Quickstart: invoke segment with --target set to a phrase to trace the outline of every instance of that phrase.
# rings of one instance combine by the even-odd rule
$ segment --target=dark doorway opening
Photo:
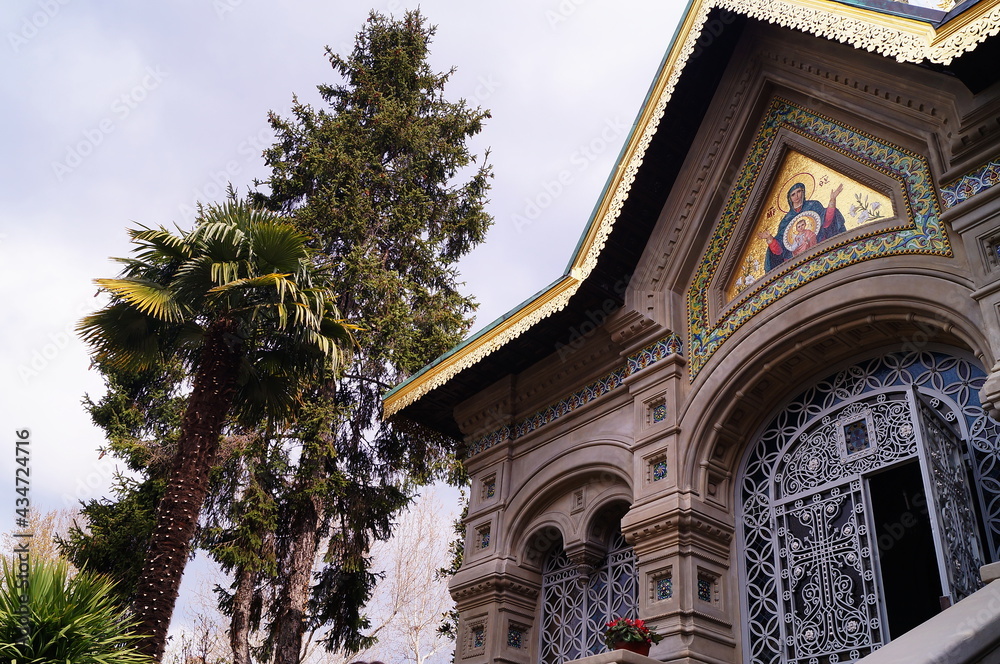
[[[880,570],[890,638],[896,638],[940,612],[942,591],[927,498],[925,494],[919,461],[915,459],[870,476],[868,481],[879,556]]]

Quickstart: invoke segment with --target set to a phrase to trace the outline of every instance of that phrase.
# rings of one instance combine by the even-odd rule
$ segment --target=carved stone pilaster
[[[1000,362],[997,362],[992,368],[989,376],[984,383],[980,391],[980,399],[983,407],[994,420],[1000,420]]]

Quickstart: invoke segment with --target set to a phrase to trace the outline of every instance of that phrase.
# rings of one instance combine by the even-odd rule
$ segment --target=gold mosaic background
[[[896,215],[890,199],[853,179],[798,152],[790,151],[786,156],[772,183],[759,216],[739,258],[738,266],[725,290],[726,301],[730,301],[764,275],[765,255],[768,243],[756,236],[762,231],[775,236],[780,222],[788,210],[787,194],[790,187],[797,182],[802,182],[806,188],[806,200],[817,200],[825,207],[829,204],[831,192],[839,185],[844,185],[837,197],[836,206],[842,215],[848,232],[860,226],[889,219]]]

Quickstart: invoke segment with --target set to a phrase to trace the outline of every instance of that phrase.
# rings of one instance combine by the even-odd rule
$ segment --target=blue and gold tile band
[[[582,406],[624,385],[626,378],[672,355],[682,355],[683,348],[680,336],[675,333],[671,333],[653,342],[627,357],[625,364],[557,402],[510,426],[502,426],[486,434],[469,447],[466,453],[466,458],[470,458],[483,451],[503,442],[521,437],[546,425]]]

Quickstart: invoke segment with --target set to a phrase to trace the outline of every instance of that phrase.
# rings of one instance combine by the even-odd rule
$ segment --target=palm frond
[[[280,301],[290,294],[296,293],[298,289],[294,281],[290,280],[291,274],[272,273],[253,277],[235,279],[210,289],[209,293],[222,293],[239,289],[260,289],[273,287]]]
[[[75,664],[152,664],[152,659],[140,654],[135,646],[139,638],[134,632],[135,625],[124,608],[115,603],[112,581],[84,570],[70,578],[67,563],[33,560],[28,572],[27,584],[23,584],[19,572],[4,557],[0,582],[0,660],[24,662],[71,662]],[[28,639],[20,639],[20,618],[27,609],[27,619],[31,627]],[[28,601],[22,606],[22,596],[28,593]]]
[[[287,372],[296,368],[305,375],[343,366],[356,343],[352,333],[359,328],[340,319],[324,277],[311,263],[305,236],[274,213],[235,200],[223,204],[203,207],[193,230],[173,232],[143,227],[129,231],[137,250],[126,260],[123,277],[97,280],[98,285],[112,294],[112,305],[83,319],[77,327],[82,338],[92,347],[95,361],[113,366],[134,369],[149,366],[169,355],[180,358],[187,366],[198,366],[206,329],[221,316],[235,320],[248,336],[247,352],[255,353],[265,348],[286,352]],[[261,385],[273,379],[262,376],[256,379]]]
[[[211,263],[210,274],[213,283],[222,286],[239,279],[241,272],[246,273],[248,267],[245,261],[219,261]]]
[[[193,248],[183,235],[176,235],[163,228],[153,229],[141,226],[139,229],[132,229],[128,230],[131,240],[139,246],[135,253],[143,260],[161,260],[165,258],[181,261],[189,259],[193,254]]]
[[[98,279],[94,282],[103,289],[130,304],[145,314],[166,322],[181,322],[184,317],[183,307],[177,302],[175,292],[165,285],[144,279]]]
[[[164,323],[145,314],[128,304],[118,301],[82,319],[75,329],[83,341],[92,347],[95,361],[121,370],[142,371],[157,365],[165,354],[161,347],[161,337],[166,337]]]
[[[256,258],[261,267],[272,272],[283,272],[294,273],[300,271],[307,256],[306,237],[290,225],[272,222],[273,223],[256,223],[250,227],[249,235]]]

